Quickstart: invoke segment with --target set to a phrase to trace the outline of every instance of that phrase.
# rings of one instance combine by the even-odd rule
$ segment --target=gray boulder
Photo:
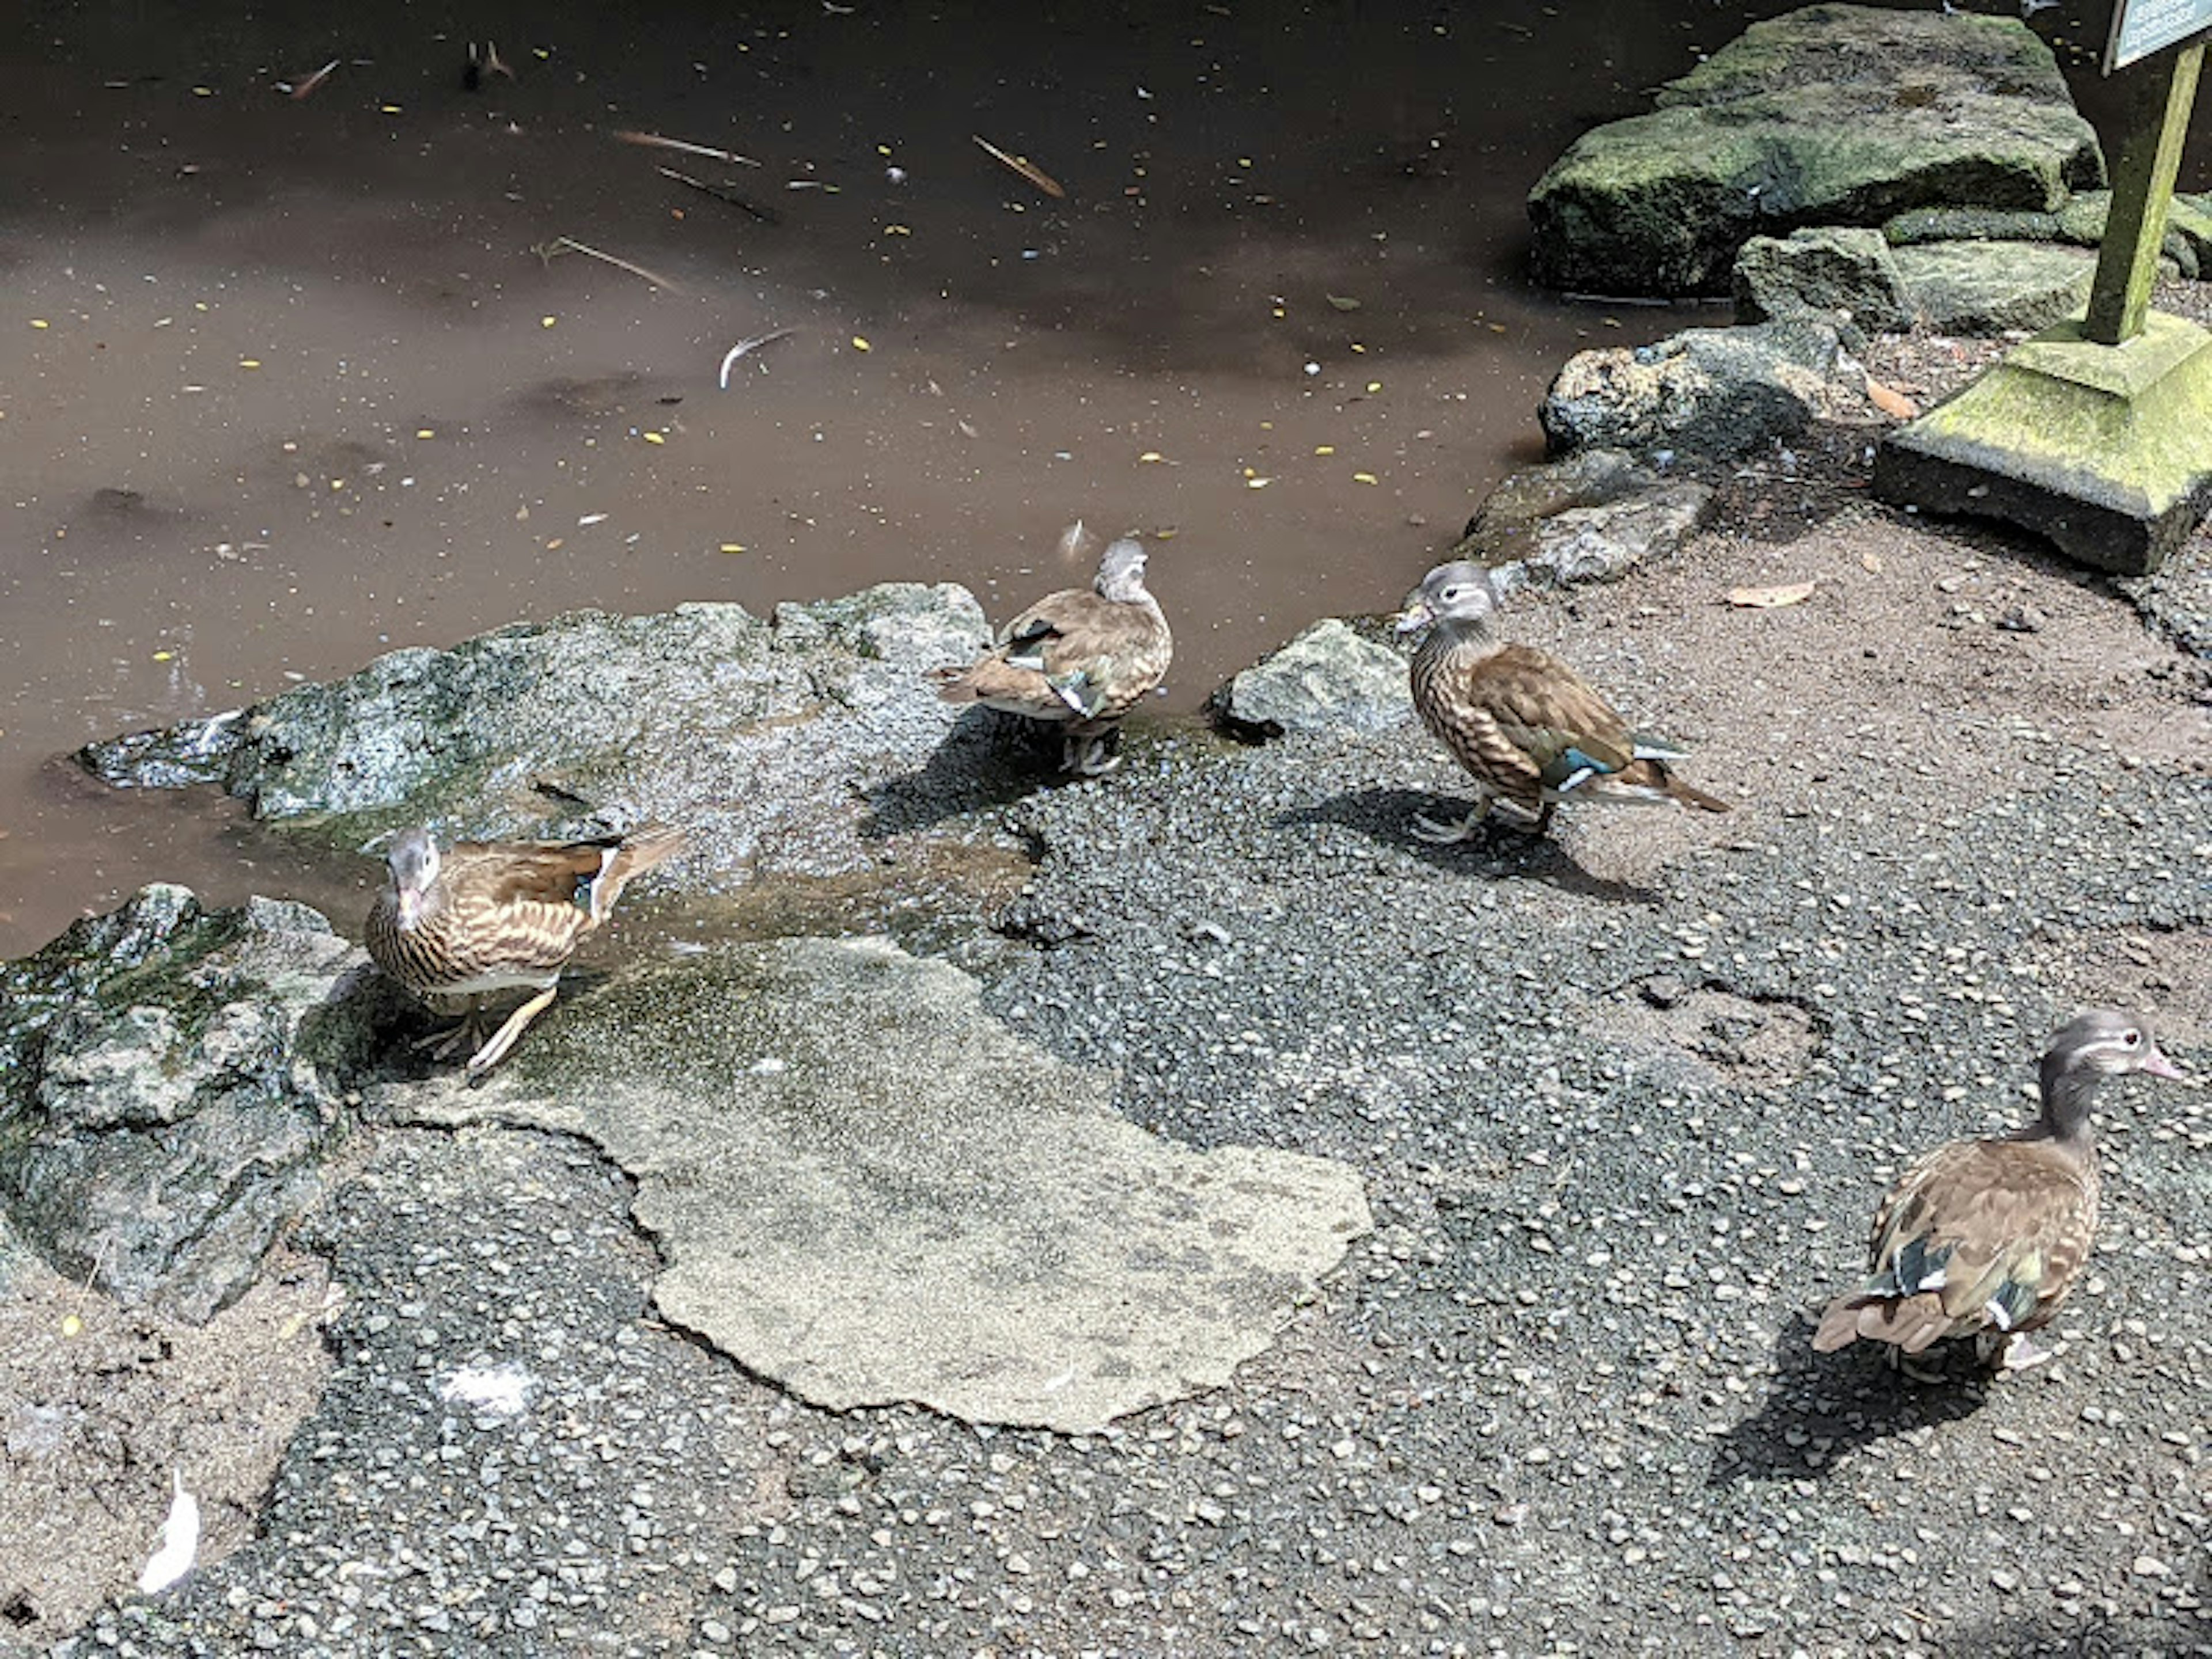
[[[1593,447],[1578,450],[1560,460],[1511,473],[1486,496],[1449,556],[1488,565],[1503,592],[1527,586],[1553,586],[1608,579],[1670,552],[1703,521],[1715,492],[1687,480],[1673,482],[1622,450]]]
[[[2053,243],[1949,241],[1896,248],[1896,263],[1915,310],[1929,327],[1942,334],[1994,335],[2014,330],[2033,331],[2085,310],[2095,268],[2096,254],[2082,248]]]
[[[1357,1172],[1322,1158],[1240,1146],[1198,1152],[1143,1132],[1111,1109],[1112,1079],[1066,1064],[1012,1033],[981,1009],[977,984],[957,969],[876,942],[790,939],[733,947],[636,972],[566,1006],[483,1086],[405,1085],[379,1097],[398,1116],[428,1124],[522,1124],[590,1140],[635,1178],[635,1218],[655,1236],[665,1263],[653,1292],[661,1314],[811,1402],[835,1409],[910,1400],[969,1420],[1090,1431],[1123,1414],[1225,1382],[1236,1365],[1256,1354],[1370,1220]]]
[[[1900,272],[1882,232],[1862,228],[1823,227],[1796,230],[1785,238],[1753,236],[1740,249],[1732,274],[1738,321],[1751,324],[1808,313],[1832,319],[1841,313],[1856,329],[1873,333],[1909,328],[1913,317]]]
[[[39,953],[0,968],[0,1199],[16,1231],[64,1275],[198,1323],[244,1293],[271,1243],[324,1192],[324,1167],[350,1117],[343,1103],[373,1060],[379,1029],[398,1013],[394,994],[319,914],[303,906],[258,898],[236,909],[207,912],[185,888],[155,884],[112,914],[78,922]]]
[[[1801,319],[1735,328],[1689,330],[1644,348],[1603,348],[1579,353],[1560,370],[1539,411],[1553,453],[1565,454],[1595,446],[1649,456],[1663,450],[1714,459],[1738,456],[1802,431],[1822,406],[1839,343],[1834,329]]]
[[[1567,509],[1540,520],[1535,528],[1535,548],[1528,556],[1493,565],[1493,574],[1501,590],[1508,592],[1524,586],[1554,587],[1615,580],[1640,567],[1670,556],[1705,521],[1717,492],[1704,483],[1685,480],[1662,485],[1602,505]]]
[[[1835,4],[1814,6],[1758,24],[1657,95],[1654,112],[1603,125],[1583,136],[1538,182],[1529,195],[1534,276],[1550,286],[1607,295],[1725,294],[1738,248],[1753,234],[1780,235],[1808,224],[1875,226],[1914,206],[1962,205],[2049,211],[2105,176],[2094,132],[2075,111],[2050,49],[2016,19]]]
[[[1216,696],[1216,708],[1231,726],[1272,736],[1297,732],[1377,732],[1401,723],[1411,713],[1406,659],[1388,646],[1362,636],[1341,619],[1328,618],[1314,623],[1261,662],[1237,674]]]
[[[589,611],[501,629],[448,650],[394,651],[339,683],[301,686],[241,711],[86,747],[79,760],[101,779],[129,787],[214,782],[249,800],[255,815],[352,848],[398,824],[416,823],[477,836],[585,834],[653,817],[683,823],[704,866],[736,872],[757,866],[818,874],[866,862],[855,830],[866,792],[931,763],[960,717],[922,681],[928,668],[970,658],[989,638],[982,611],[964,588],[893,583],[824,604],[781,606],[767,620],[733,605],[688,605],[665,615],[625,617]]]

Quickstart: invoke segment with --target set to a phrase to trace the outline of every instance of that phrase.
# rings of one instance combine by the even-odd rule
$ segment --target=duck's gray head
[[[2096,1085],[2102,1079],[2138,1072],[2184,1083],[2191,1081],[2158,1048],[2147,1023],[2138,1016],[2121,1011],[2090,1010],[2077,1016],[2052,1036],[2043,1057],[2040,1071],[2044,1132],[2070,1140],[2085,1136]]]
[[[1498,593],[1491,574],[1484,567],[1464,560],[1441,564],[1430,571],[1396,622],[1397,632],[1409,633],[1431,625],[1455,625],[1475,629],[1486,627],[1498,605]]]
[[[2053,1036],[2045,1051],[2045,1068],[2066,1073],[2086,1071],[2104,1077],[2140,1072],[2179,1082],[2189,1079],[2157,1047],[2147,1022],[2138,1016],[2119,1011],[2092,1009],[2079,1015]]]
[[[1148,555],[1137,539],[1125,537],[1110,543],[1102,556],[1093,587],[1102,597],[1119,604],[1136,601],[1146,596],[1144,579]]]
[[[437,878],[441,860],[436,843],[427,830],[418,827],[404,831],[393,842],[386,856],[390,878],[403,927],[411,927],[420,916]]]

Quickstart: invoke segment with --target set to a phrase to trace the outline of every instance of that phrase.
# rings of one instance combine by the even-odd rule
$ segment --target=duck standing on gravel
[[[1982,1363],[2021,1370],[2049,1357],[2025,1338],[2054,1318],[2085,1266],[2098,1219],[2099,1171],[2089,1121],[2094,1095],[2101,1079],[2136,1072],[2188,1081],[2159,1049],[2143,1020],[2121,1012],[2092,1011],[2081,1014],[2053,1036],[2040,1065],[2041,1110],[2035,1122],[2006,1138],[1953,1140],[1921,1157],[1900,1175],[1874,1219],[1867,1279],[1829,1304],[1812,1339],[1815,1351],[1832,1352],[1862,1339],[1891,1344],[1899,1355],[1917,1355],[1941,1340],[1973,1335]]]
[[[1629,728],[1620,715],[1566,663],[1535,647],[1501,641],[1492,632],[1499,597],[1489,572],[1475,563],[1453,561],[1431,570],[1396,623],[1401,634],[1430,628],[1410,666],[1412,699],[1425,723],[1474,779],[1478,796],[1473,810],[1457,823],[1440,823],[1417,814],[1413,831],[1425,841],[1444,845],[1471,838],[1498,798],[1516,805],[1541,835],[1562,800],[1646,804],[1675,803],[1716,813],[1729,805],[1674,778],[1665,763],[1686,757],[1679,744]]]
[[[1121,717],[1164,679],[1172,657],[1172,637],[1161,608],[1144,583],[1146,554],[1138,540],[1123,537],[1105,548],[1091,590],[1071,589],[1053,593],[1021,613],[1002,633],[1000,643],[967,668],[941,668],[933,675],[945,702],[975,703],[1065,727],[1062,769],[1088,776],[1103,775],[1121,763],[1110,749]]]
[[[654,826],[623,837],[570,843],[457,842],[441,852],[427,830],[404,831],[389,849],[387,883],[371,909],[364,933],[367,951],[381,969],[418,998],[434,1001],[467,999],[468,1010],[461,1026],[438,1039],[434,1057],[442,1059],[480,1038],[480,1000],[515,988],[534,991],[465,1063],[471,1078],[483,1075],[505,1056],[526,1026],[553,1000],[560,975],[581,939],[603,924],[627,883],[672,855],[684,842],[681,831]]]

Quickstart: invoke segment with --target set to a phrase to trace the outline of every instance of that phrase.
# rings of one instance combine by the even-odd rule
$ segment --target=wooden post
[[[2142,333],[2204,53],[2202,39],[2172,54],[2164,70],[2168,81],[2164,100],[2145,99],[2142,119],[2126,134],[2115,173],[2113,196],[2082,332],[2092,342],[2113,347]]]

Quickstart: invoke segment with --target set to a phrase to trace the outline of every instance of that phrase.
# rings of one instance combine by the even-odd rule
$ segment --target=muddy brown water
[[[373,871],[306,860],[211,796],[110,793],[58,758],[88,738],[226,708],[376,655],[581,606],[647,611],[698,599],[764,607],[895,578],[964,581],[1000,617],[1042,589],[1087,578],[1054,554],[1067,523],[1156,538],[1153,581],[1176,623],[1179,657],[1163,708],[1193,710],[1219,680],[1317,616],[1394,604],[1497,477],[1540,454],[1533,409],[1560,361],[1589,343],[1653,338],[1710,313],[1571,302],[1525,285],[1525,191],[1565,143],[1778,6],[1633,3],[999,6],[897,3],[674,8],[357,5],[335,27],[247,8],[143,2],[93,8],[33,3],[0,47],[0,955],[21,952],[150,878],[186,881],[218,902],[262,890],[324,903],[350,927]],[[757,167],[619,142],[641,130],[739,153]],[[1057,200],[982,151],[977,135],[1043,167],[1066,191]],[[463,85],[471,35],[513,68]],[[717,373],[731,345],[780,329],[781,337]],[[2046,37],[2087,33],[2063,13],[2038,18]],[[336,59],[308,96],[282,93]]]

